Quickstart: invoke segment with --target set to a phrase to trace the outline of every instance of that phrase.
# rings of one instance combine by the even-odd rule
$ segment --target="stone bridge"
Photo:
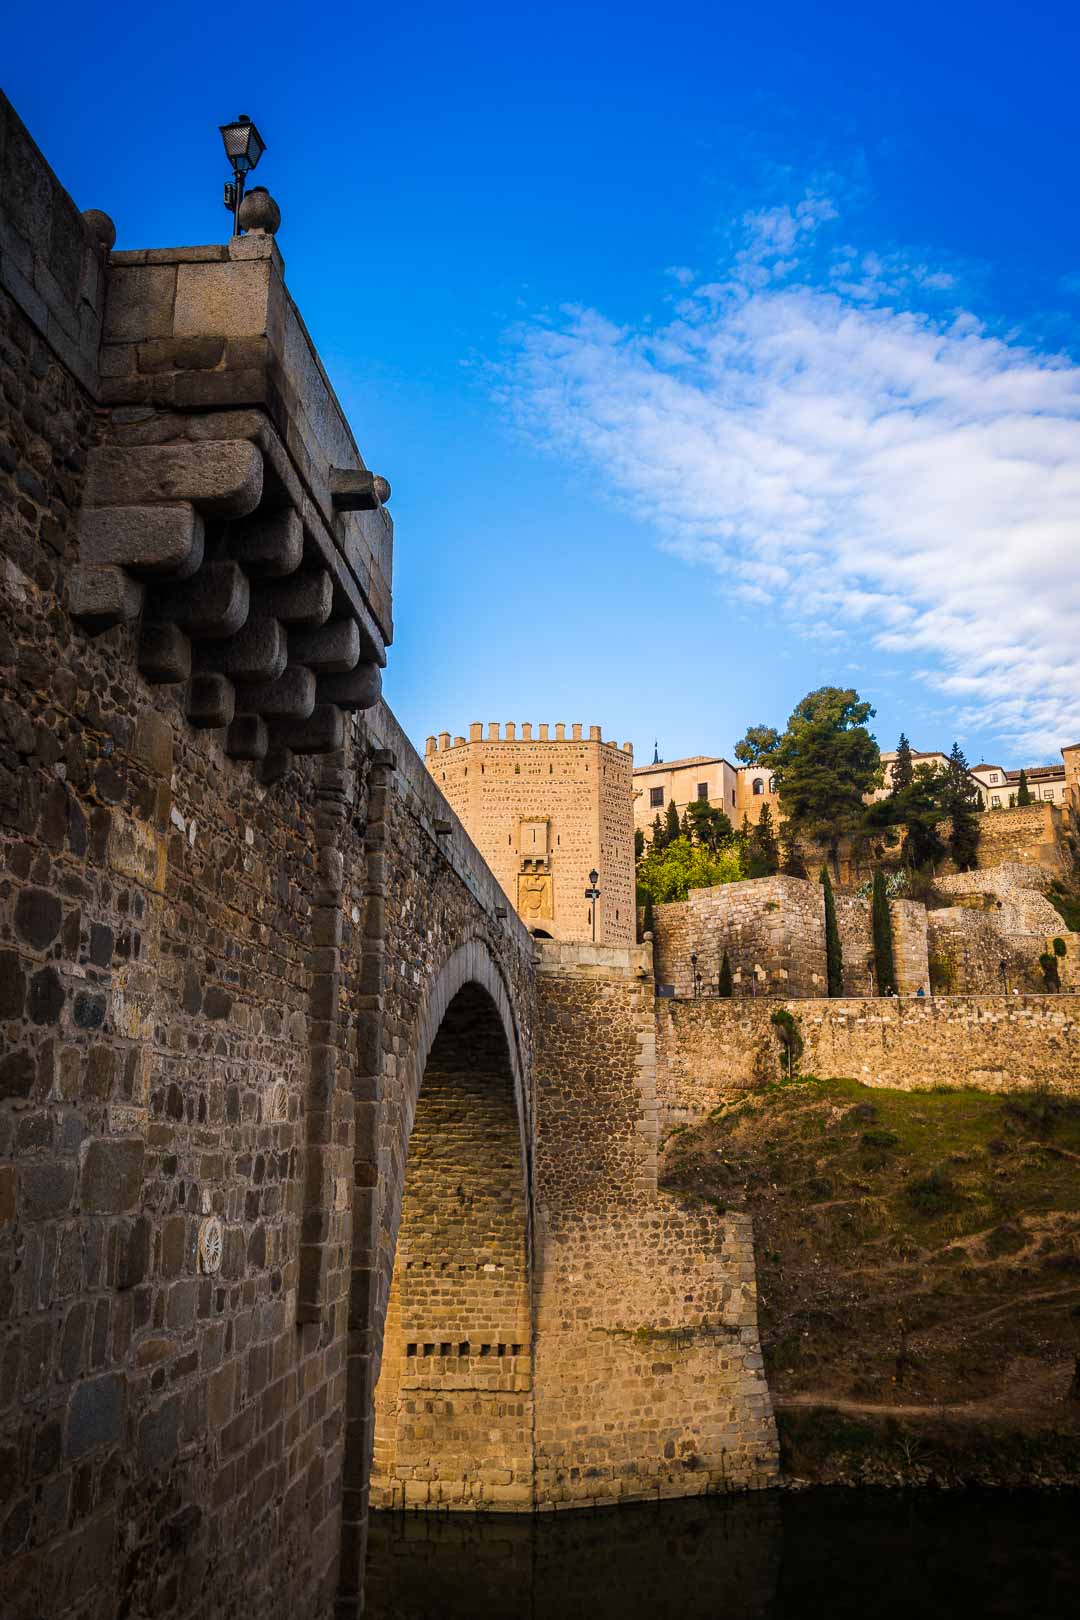
[[[654,985],[646,951],[536,943],[526,932],[378,693],[391,631],[389,486],[365,467],[291,297],[273,237],[251,234],[220,246],[113,253],[107,218],[78,214],[7,103],[0,99],[0,669],[0,1021],[0,1582],[11,1617],[347,1615],[360,1611],[368,1501],[378,1507],[527,1511],[767,1484],[775,1470],[775,1435],[758,1353],[752,1253],[746,1219],[685,1206],[658,1192]]]

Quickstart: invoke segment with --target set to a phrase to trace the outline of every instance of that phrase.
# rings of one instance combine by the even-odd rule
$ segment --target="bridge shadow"
[[[487,991],[469,981],[451,999],[427,1057],[408,1143],[400,1221],[374,1403],[375,1423],[371,1491],[372,1509],[488,1510],[529,1508],[532,1500],[532,1373],[529,1199],[513,1068],[500,1013]]]

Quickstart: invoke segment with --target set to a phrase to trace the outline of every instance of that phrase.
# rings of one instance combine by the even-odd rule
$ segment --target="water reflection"
[[[839,1490],[636,1506],[588,1514],[520,1518],[374,1514],[371,1522],[367,1589],[370,1620],[613,1620],[814,1620],[953,1620],[971,1613],[985,1620],[1073,1620],[1080,1611],[1080,1562],[1076,1497],[1026,1493],[917,1496]]]

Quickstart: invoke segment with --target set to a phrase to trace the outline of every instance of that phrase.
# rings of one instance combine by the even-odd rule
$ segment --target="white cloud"
[[[944,318],[901,306],[899,300],[953,289],[952,275],[897,255],[839,251],[823,286],[791,281],[793,264],[836,211],[826,197],[808,196],[799,205],[747,214],[743,239],[718,278],[688,291],[671,323],[656,332],[615,327],[594,312],[574,309],[555,325],[526,330],[511,386],[522,413],[546,438],[597,468],[615,494],[653,518],[675,555],[715,570],[733,599],[781,605],[804,629],[833,636],[840,625],[854,638],[918,660],[918,672],[946,698],[957,722],[1045,754],[1080,734],[1080,366],[994,337],[965,311]]]

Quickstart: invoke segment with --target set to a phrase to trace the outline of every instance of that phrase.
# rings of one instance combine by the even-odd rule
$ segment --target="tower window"
[[[762,779],[757,778],[753,780],[752,789],[753,795],[757,796],[764,793],[764,783]]]

